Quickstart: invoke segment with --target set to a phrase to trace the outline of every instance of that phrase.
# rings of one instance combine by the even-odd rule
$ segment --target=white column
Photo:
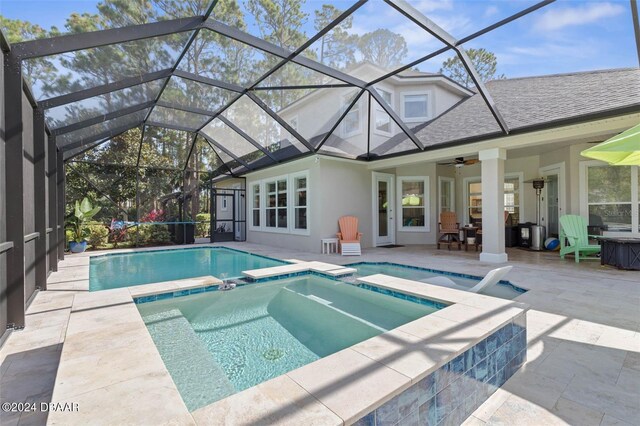
[[[482,252],[479,259],[484,262],[503,263],[509,259],[505,251],[504,193],[504,162],[506,158],[506,150],[502,148],[494,148],[478,152],[481,163],[482,195],[482,225],[483,231]]]

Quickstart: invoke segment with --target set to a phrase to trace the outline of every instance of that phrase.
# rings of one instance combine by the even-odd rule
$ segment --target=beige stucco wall
[[[338,230],[338,218],[345,215],[356,215],[360,220],[359,228],[363,234],[362,247],[371,247],[373,243],[371,232],[372,228],[371,213],[371,172],[367,170],[364,163],[347,162],[343,160],[314,156],[284,164],[279,166],[248,174],[246,178],[247,189],[251,187],[252,182],[268,178],[304,171],[309,171],[308,219],[309,235],[304,235],[254,230],[247,226],[247,241],[281,247],[293,247],[312,252],[321,252],[321,238],[334,237]]]

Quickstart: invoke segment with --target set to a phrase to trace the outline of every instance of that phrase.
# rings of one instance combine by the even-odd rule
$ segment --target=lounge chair
[[[337,233],[337,237],[339,241],[339,245],[340,251],[343,256],[352,255],[361,255],[361,239],[362,233],[358,232],[358,218],[354,216],[343,216],[338,220],[340,232]]]
[[[439,276],[427,278],[420,280],[422,282],[441,286],[454,289],[462,290],[475,293],[480,293],[498,284],[501,279],[512,269],[512,266],[504,266],[506,267],[497,268],[490,271],[484,277],[478,284],[471,288],[468,288],[455,283],[453,280],[444,276]]]
[[[560,256],[563,260],[566,254],[573,253],[577,264],[580,260],[589,259],[587,256],[600,253],[601,249],[600,245],[589,244],[589,237],[587,229],[587,222],[582,216],[574,215],[565,215],[560,218],[561,231],[559,236],[560,244]]]
[[[439,231],[441,235],[437,242],[437,249],[439,249],[441,244],[447,244],[449,251],[452,244],[457,244],[460,251],[461,247],[461,243],[459,235],[460,229],[456,214],[455,212],[443,212],[440,214]]]

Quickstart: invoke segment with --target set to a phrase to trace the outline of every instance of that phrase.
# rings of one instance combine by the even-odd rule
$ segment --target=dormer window
[[[429,110],[428,106],[429,100],[429,94],[425,92],[408,92],[402,94],[402,112],[403,120],[408,122],[425,121],[429,120]]]
[[[392,136],[392,127],[391,118],[383,108],[378,103],[374,101],[375,109],[375,118],[374,116],[375,123],[374,132],[381,135],[388,136]],[[393,107],[393,102],[392,93],[388,91],[381,89],[377,88],[376,90],[384,101],[389,107]]]
[[[360,105],[362,98],[353,105],[344,118],[342,122],[342,136],[345,138],[351,137],[362,133],[361,110]],[[343,98],[343,108],[348,108],[351,101],[351,95]]]

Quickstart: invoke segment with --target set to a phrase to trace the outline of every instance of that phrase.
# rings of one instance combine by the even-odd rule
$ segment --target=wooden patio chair
[[[587,229],[587,222],[582,216],[574,215],[565,215],[559,218],[561,228],[559,237],[560,243],[560,256],[563,260],[566,254],[573,253],[577,264],[581,260],[589,259],[587,256],[600,253],[601,249],[600,245],[594,245],[589,243],[589,237]]]
[[[457,244],[460,251],[461,247],[461,243],[459,235],[460,229],[455,212],[443,212],[440,214],[439,231],[441,235],[437,242],[437,249],[439,249],[441,244],[447,244],[449,251],[452,244]]]
[[[337,237],[339,242],[339,247],[340,251],[343,256],[352,255],[361,255],[361,239],[362,233],[358,232],[358,218],[354,216],[343,216],[338,220],[340,232],[337,233]]]

